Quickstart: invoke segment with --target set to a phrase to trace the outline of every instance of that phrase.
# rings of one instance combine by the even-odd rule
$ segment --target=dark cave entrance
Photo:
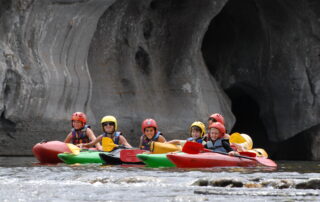
[[[265,96],[263,93],[265,87],[261,81],[263,77],[264,70],[268,68],[267,64],[269,55],[268,46],[268,38],[267,31],[265,27],[265,20],[269,18],[264,12],[262,2],[258,2],[251,0],[245,0],[241,1],[233,0],[229,0],[219,14],[213,18],[209,25],[208,29],[204,36],[201,48],[204,60],[211,74],[226,93],[232,102],[232,111],[236,118],[236,121],[230,133],[235,132],[245,133],[251,136],[255,148],[264,148],[272,159],[301,160],[310,160],[311,156],[311,142],[316,130],[305,131],[287,140],[280,142],[272,142],[268,137],[267,132],[267,128],[263,121],[264,117],[260,116],[260,111],[265,110],[261,103],[264,103]]]
[[[238,1],[236,0],[229,0],[219,14],[213,18],[204,37],[202,45],[202,54],[209,71],[228,95],[232,102],[232,111],[236,118],[236,122],[231,132],[238,132],[248,134],[252,138],[255,148],[263,148],[267,150],[270,155],[270,145],[265,126],[260,115],[260,108],[257,96],[253,97],[259,89],[258,82],[254,80],[257,74],[257,62],[260,58],[258,53],[263,50],[265,38],[264,32],[260,21],[259,10],[255,1],[249,0]]]
[[[262,148],[267,149],[269,144],[268,145],[268,140],[265,126],[259,116],[260,109],[258,103],[248,94],[240,87],[235,86],[224,91],[228,95],[232,102],[232,111],[236,118],[236,121],[230,133],[236,132],[248,134],[252,138],[255,148]]]

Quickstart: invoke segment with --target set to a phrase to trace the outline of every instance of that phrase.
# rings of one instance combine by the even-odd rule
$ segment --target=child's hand
[[[235,151],[230,151],[228,154],[231,156],[237,156],[238,155],[239,157],[239,153]]]
[[[245,149],[242,145],[235,143],[231,143],[232,146],[236,147],[237,151],[241,152],[244,151],[245,151]]]
[[[83,144],[82,143],[75,145],[78,146],[81,150],[83,148]]]

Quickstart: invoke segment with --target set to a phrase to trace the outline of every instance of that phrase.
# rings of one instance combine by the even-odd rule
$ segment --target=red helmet
[[[85,114],[81,112],[76,112],[72,114],[71,122],[72,121],[80,121],[84,124],[82,125],[85,125],[87,121],[87,118]]]
[[[210,115],[209,119],[212,118],[214,119],[218,122],[224,125],[225,124],[224,119],[224,118],[221,114],[217,113],[213,113],[215,114]]]
[[[221,136],[225,136],[224,135],[226,132],[225,126],[219,122],[215,122],[213,123],[208,127],[209,129],[214,128],[218,129],[220,131],[221,135]]]
[[[154,127],[155,128],[155,132],[157,133],[157,129],[158,127],[156,121],[154,119],[148,118],[149,119],[145,119],[142,123],[142,133],[144,133],[145,129],[146,128],[150,127]]]

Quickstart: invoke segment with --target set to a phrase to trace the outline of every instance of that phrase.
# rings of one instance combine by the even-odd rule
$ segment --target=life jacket
[[[115,144],[119,145],[119,142],[120,136],[122,133],[118,131],[117,130],[114,134],[113,138],[112,139],[114,143]],[[108,133],[103,133],[103,137],[108,137],[107,134]]]
[[[210,149],[214,151],[215,152],[220,152],[227,153],[227,151],[224,147],[223,144],[222,140],[223,142],[223,138],[220,138],[218,139],[213,142],[211,141],[213,140],[209,140],[206,145],[208,149]]]
[[[140,148],[140,149],[145,150],[150,150],[150,143],[153,141],[157,142],[159,138],[162,133],[159,131],[151,138],[153,139],[149,139],[145,134],[142,135],[143,141],[142,139],[142,144]]]
[[[86,133],[88,127],[89,129],[90,127],[89,125],[85,125],[81,130],[75,130],[73,127],[71,131],[72,132],[72,136],[71,140],[72,144],[74,144],[89,143],[90,141],[90,140]]]
[[[189,141],[196,142],[202,144],[204,140],[201,138],[194,139],[193,137],[190,137],[186,140]]]

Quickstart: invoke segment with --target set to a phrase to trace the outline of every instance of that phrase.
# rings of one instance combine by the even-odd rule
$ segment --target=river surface
[[[55,165],[39,165],[34,157],[0,157],[0,201],[77,201],[151,201],[155,202],[166,201],[248,201],[320,201],[320,185],[316,188],[297,188],[297,184],[314,180],[320,181],[320,162],[279,161],[277,171],[263,168],[224,168],[202,169],[160,169],[129,166],[103,166],[98,164],[74,165],[59,164]],[[243,183],[242,187],[222,186],[199,186],[199,180],[207,182],[223,180],[232,180]]]

